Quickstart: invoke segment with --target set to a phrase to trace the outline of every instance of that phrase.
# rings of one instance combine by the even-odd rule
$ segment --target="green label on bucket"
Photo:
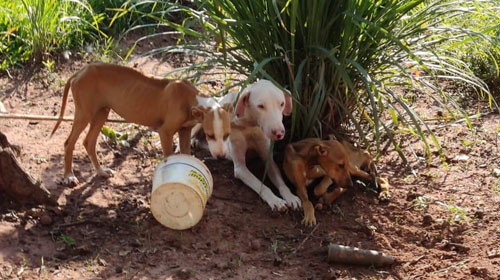
[[[202,184],[204,188],[204,193],[207,194],[208,186],[208,184],[203,175],[195,170],[190,170],[188,176],[193,177],[200,181]]]

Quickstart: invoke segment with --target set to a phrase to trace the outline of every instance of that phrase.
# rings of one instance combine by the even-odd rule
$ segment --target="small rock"
[[[251,246],[252,250],[259,250],[261,247],[261,243],[259,239],[255,239],[251,241]]]
[[[107,262],[103,259],[99,257],[98,260],[98,264],[101,266],[106,266],[107,264]]]
[[[111,219],[115,219],[117,218],[117,214],[115,210],[109,210],[108,213],[108,218]]]
[[[454,159],[456,161],[460,161],[464,162],[469,160],[470,157],[468,155],[462,154],[457,155]]]
[[[494,258],[500,256],[500,251],[495,250],[497,249],[493,249],[488,251],[487,252],[487,256],[490,258]]]
[[[494,168],[493,171],[493,175],[496,177],[500,177],[500,168]]]
[[[422,225],[425,226],[431,225],[433,222],[434,221],[432,216],[428,213],[427,213],[423,215]]]
[[[72,53],[69,51],[67,50],[63,52],[63,58],[66,60],[64,61],[69,61],[70,59],[70,57]]]
[[[123,272],[123,268],[120,266],[118,266],[115,268],[115,272],[118,273],[122,273]]]
[[[53,223],[53,219],[52,218],[49,214],[45,213],[41,215],[40,219],[40,223],[43,225],[51,225]]]

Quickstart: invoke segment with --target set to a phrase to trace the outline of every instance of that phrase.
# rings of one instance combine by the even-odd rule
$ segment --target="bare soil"
[[[233,177],[232,162],[205,160],[215,179],[214,193],[208,202],[203,220],[191,230],[176,231],[163,227],[153,217],[149,208],[152,174],[161,154],[159,140],[150,129],[129,124],[107,124],[117,131],[129,134],[129,146],[99,139],[98,154],[103,164],[118,172],[112,179],[102,179],[94,175],[80,137],[74,156],[74,168],[81,184],[72,188],[60,184],[63,167],[63,144],[70,131],[71,123],[65,121],[53,137],[48,138],[55,122],[0,119],[0,130],[7,135],[10,142],[22,146],[20,161],[33,176],[40,179],[58,201],[59,207],[31,207],[14,204],[4,197],[0,198],[0,279],[500,279],[500,177],[494,170],[500,168],[500,157],[497,130],[500,115],[491,113],[472,120],[472,132],[462,123],[429,122],[443,145],[448,164],[447,170],[437,153],[428,163],[422,144],[408,134],[399,136],[407,139],[405,152],[409,161],[406,166],[391,146],[380,158],[377,168],[390,180],[392,199],[386,203],[379,202],[375,194],[359,186],[352,189],[331,206],[316,212],[318,225],[312,228],[301,225],[302,211],[274,212],[249,188]],[[0,78],[0,97],[17,90],[3,101],[8,113],[55,115],[59,113],[63,86],[67,78],[89,61],[81,60],[65,64],[51,73],[38,71],[26,82],[23,74]],[[371,267],[328,263],[325,249],[329,242],[382,251],[396,257],[396,264],[386,267]],[[413,107],[427,118],[434,118],[442,114],[426,96],[413,91]],[[129,63],[150,74],[162,73],[176,64],[149,58]],[[489,111],[484,104],[470,103],[472,113],[480,106],[483,112]],[[207,151],[195,150],[195,155],[202,160],[208,156]],[[251,161],[254,171],[261,173],[259,161]],[[66,115],[72,116],[73,104],[70,98]]]

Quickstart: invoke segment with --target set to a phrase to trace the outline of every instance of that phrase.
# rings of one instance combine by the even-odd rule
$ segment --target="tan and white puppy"
[[[213,158],[219,159],[227,157],[227,142],[231,129],[230,121],[231,123],[231,114],[233,109],[231,104],[227,104],[222,107],[212,98],[202,100],[201,98],[197,100],[199,101],[200,107],[193,107],[192,115],[200,122],[196,126],[203,129],[208,146],[208,148]],[[196,128],[192,129],[196,131]]]
[[[285,132],[282,121],[283,115],[290,115],[292,111],[292,100],[289,94],[281,90],[268,80],[260,80],[247,87],[239,97],[237,93],[231,93],[225,96],[220,100],[220,104],[231,104],[236,103],[235,115],[231,123],[231,133],[229,137],[227,158],[234,162],[234,176],[242,181],[252,189],[274,210],[285,210],[287,206],[296,209],[301,206],[301,201],[297,196],[293,195],[281,176],[280,171],[273,158],[269,153],[272,140],[279,140],[283,139]],[[282,198],[275,195],[268,186],[251,173],[246,164],[247,150],[255,150],[262,160],[267,162],[268,170],[268,175],[271,181],[278,189]]]
[[[218,109],[205,109],[202,104],[210,103],[207,99],[198,95],[198,91],[193,85],[186,81],[149,77],[131,68],[109,64],[97,63],[86,66],[69,78],[64,90],[60,115],[51,135],[53,135],[59,126],[64,114],[69,91],[71,89],[75,105],[74,121],[71,132],[64,144],[65,149],[64,160],[64,183],[76,185],[78,181],[72,171],[72,159],[74,147],[79,135],[90,122],[90,128],[84,140],[84,145],[97,174],[106,177],[111,177],[115,171],[101,166],[97,158],[95,147],[99,133],[108,116],[111,109],[127,121],[154,128],[159,132],[164,157],[172,154],[173,136],[178,131],[181,152],[187,154],[191,153],[190,141],[192,128],[196,123],[216,116],[227,124],[208,128],[206,130],[217,131],[217,137],[229,134],[229,118],[227,114]],[[226,117],[222,117],[225,113]]]

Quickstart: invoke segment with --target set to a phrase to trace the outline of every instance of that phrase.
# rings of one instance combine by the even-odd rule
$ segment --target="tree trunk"
[[[57,205],[57,203],[51,195],[49,191],[44,187],[42,183],[37,181],[22,169],[17,159],[15,154],[19,155],[20,151],[19,147],[10,144],[4,134],[0,132],[0,192],[4,193],[21,203],[29,203],[42,204]]]

